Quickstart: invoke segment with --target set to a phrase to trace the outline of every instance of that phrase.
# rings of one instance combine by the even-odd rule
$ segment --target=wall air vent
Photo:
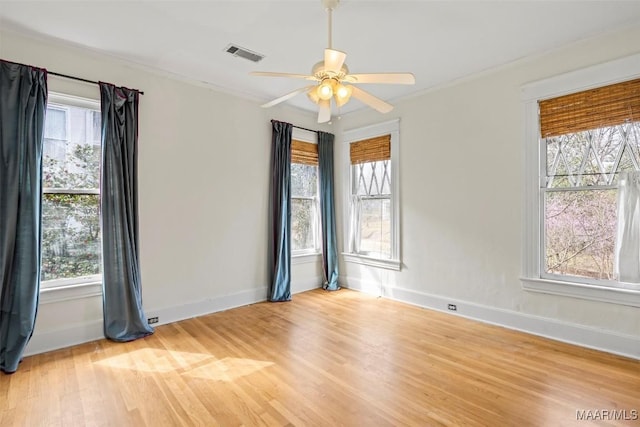
[[[260,54],[234,44],[229,44],[224,50],[234,56],[243,58],[249,60],[253,62],[258,62],[263,59],[265,55]]]

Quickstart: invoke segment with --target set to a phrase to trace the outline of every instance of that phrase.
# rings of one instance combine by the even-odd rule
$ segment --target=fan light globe
[[[323,100],[330,100],[333,95],[333,90],[332,85],[328,82],[324,82],[318,86],[317,93],[318,97]]]
[[[340,84],[336,92],[336,96],[340,99],[346,99],[348,98],[350,94],[349,92],[350,92],[348,88],[341,84]]]
[[[314,88],[308,91],[307,94],[308,97],[313,103],[318,104],[318,103],[320,99],[317,93],[317,89],[315,86]]]
[[[335,93],[335,102],[338,107],[345,105],[349,100],[352,94],[352,87],[349,85],[345,86],[345,85],[338,83]]]

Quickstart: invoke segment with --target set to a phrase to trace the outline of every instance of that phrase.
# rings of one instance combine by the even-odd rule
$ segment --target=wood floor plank
[[[316,290],[295,295],[291,303],[261,303],[157,327],[155,335],[129,343],[115,343],[103,340],[26,358],[15,375],[0,375],[0,426],[333,426],[386,426],[409,425],[444,426],[549,426],[640,426],[640,361],[591,350],[347,290],[332,292]],[[617,411],[627,419],[577,419],[577,411]]]

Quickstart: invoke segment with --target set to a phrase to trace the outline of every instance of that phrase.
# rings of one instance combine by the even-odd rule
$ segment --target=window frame
[[[640,77],[640,53],[631,56],[574,71],[527,84],[522,87],[522,99],[524,110],[523,167],[523,198],[522,203],[523,215],[522,266],[521,281],[523,288],[528,291],[579,298],[630,306],[640,307],[640,290],[632,289],[621,282],[546,274],[542,254],[544,247],[544,204],[542,200],[545,193],[546,157],[541,143],[538,107],[538,100],[551,98],[596,88]]]
[[[63,278],[44,281],[40,281],[40,293],[43,298],[43,302],[55,302],[82,297],[102,295],[102,274],[96,274],[94,275],[88,275],[71,278]],[[48,92],[47,109],[51,103],[53,108],[66,110],[67,142],[69,142],[70,129],[69,110],[68,106],[71,106],[93,110],[101,111],[100,100],[80,97],[54,92]],[[100,189],[50,189],[42,187],[42,194],[65,194],[100,195]],[[93,145],[94,138],[90,141]],[[102,227],[101,219],[100,221],[100,227]]]
[[[399,203],[400,195],[399,170],[400,118],[364,127],[343,131],[344,153],[343,157],[344,183],[344,204],[343,215],[345,232],[343,237],[344,251],[341,255],[346,262],[399,271],[401,267],[400,240],[400,208]],[[383,258],[356,253],[350,240],[353,231],[350,219],[351,215],[351,197],[353,189],[353,171],[350,159],[350,143],[385,135],[390,135],[391,155],[390,163],[391,171],[390,177],[391,181],[391,194],[390,198],[391,206],[391,258]]]
[[[321,254],[321,238],[320,219],[319,196],[319,165],[315,165],[318,170],[318,179],[316,187],[316,197],[295,197],[296,199],[309,200],[313,200],[314,202],[315,217],[314,224],[314,248],[299,250],[291,250],[291,256],[292,264],[297,264],[317,261]],[[316,133],[302,129],[296,128],[292,128],[292,139],[317,145],[317,137]],[[291,196],[291,200],[293,200],[294,196]]]

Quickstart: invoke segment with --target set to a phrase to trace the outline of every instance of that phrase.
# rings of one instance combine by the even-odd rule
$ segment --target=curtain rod
[[[292,127],[297,128],[303,130],[309,131],[310,132],[317,133],[318,131],[295,125],[292,124]],[[272,119],[271,122],[272,123],[277,120]]]
[[[99,85],[99,82],[82,78],[68,75],[60,73],[49,71],[47,71],[48,74],[64,78],[70,79],[87,83],[92,84]],[[144,92],[137,89],[131,89],[133,90],[141,95],[144,95]]]
[[[292,125],[292,127],[312,132],[317,133],[318,131],[310,129],[295,125]]]
[[[74,80],[83,82],[91,84],[99,85],[99,82],[78,77],[68,75],[60,73],[52,72],[44,69],[47,73],[56,76]],[[2,59],[0,61],[34,68],[42,69],[41,67],[37,67],[20,63]],[[130,89],[141,94],[139,95],[144,95],[144,92],[137,89]]]

